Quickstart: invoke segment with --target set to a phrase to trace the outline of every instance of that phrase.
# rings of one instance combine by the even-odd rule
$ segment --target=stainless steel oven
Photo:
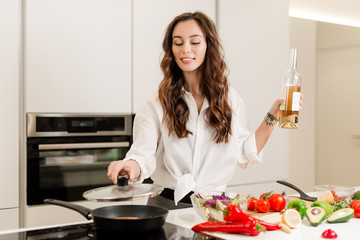
[[[27,113],[27,205],[31,205],[42,204],[44,198],[53,198],[68,201],[72,201],[83,200],[82,193],[87,190],[98,187],[111,184],[110,180],[106,177],[107,167],[111,161],[124,158],[125,154],[129,149],[132,142],[132,115],[113,115],[109,114],[105,115],[81,114],[53,114]]]

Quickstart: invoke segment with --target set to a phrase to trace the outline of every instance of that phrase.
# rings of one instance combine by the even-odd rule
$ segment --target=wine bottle
[[[296,71],[297,63],[298,49],[293,47],[290,51],[290,64],[289,68],[285,74],[283,81],[282,88],[282,97],[285,98],[285,102],[280,105],[280,114],[279,125],[281,128],[292,129],[298,129],[299,115],[300,101],[301,89],[301,85],[302,79],[300,74]]]

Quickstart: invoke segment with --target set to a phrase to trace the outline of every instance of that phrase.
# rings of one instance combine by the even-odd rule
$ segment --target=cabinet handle
[[[82,143],[62,144],[39,144],[38,148],[40,149],[38,150],[56,150],[75,149],[85,149],[92,148],[90,149],[99,148],[110,148],[125,147],[129,147],[131,143],[127,142],[108,142],[102,143],[104,142],[100,143]]]

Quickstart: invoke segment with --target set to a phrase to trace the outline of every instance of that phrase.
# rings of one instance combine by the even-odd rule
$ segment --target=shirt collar
[[[207,98],[205,96],[203,103],[202,108],[200,112],[201,112],[207,108],[209,107],[209,102]],[[185,94],[191,95],[192,96],[190,92],[187,91],[184,87],[183,85],[182,90],[184,93]]]

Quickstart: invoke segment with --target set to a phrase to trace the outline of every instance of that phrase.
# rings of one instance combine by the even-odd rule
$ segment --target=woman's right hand
[[[130,181],[134,181],[140,177],[141,171],[139,164],[134,160],[130,160],[126,161],[119,160],[117,161],[112,161],[108,167],[108,171],[107,175],[110,180],[115,184],[117,184],[117,179],[119,175],[128,175]]]

